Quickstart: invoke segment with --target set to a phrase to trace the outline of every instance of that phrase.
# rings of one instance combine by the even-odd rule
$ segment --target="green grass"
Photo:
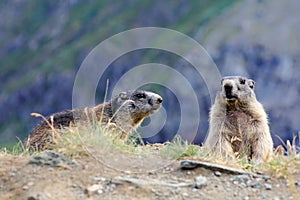
[[[4,144],[6,145],[2,146],[0,144],[0,154],[9,154],[15,156],[25,156],[30,154],[29,151],[26,150],[22,142],[20,141],[16,143]]]

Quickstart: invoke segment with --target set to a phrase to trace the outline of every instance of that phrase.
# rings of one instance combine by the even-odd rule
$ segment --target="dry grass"
[[[298,145],[297,147],[296,140],[296,135],[291,143],[289,140],[284,143],[281,139],[281,141],[284,147],[284,149],[281,144],[276,150],[280,149],[275,154],[273,159],[269,162],[262,166],[262,170],[270,172],[277,177],[282,177],[287,178],[291,175],[296,173],[300,173],[300,149]],[[298,136],[299,138],[300,134],[299,132]]]
[[[232,160],[233,159],[216,157],[209,154],[207,149],[199,146],[190,144],[177,136],[171,142],[167,142],[163,144],[144,144],[138,134],[136,133],[124,140],[120,139],[121,131],[117,129],[111,124],[104,126],[102,126],[97,122],[83,126],[79,126],[67,128],[59,130],[59,134],[63,136],[55,138],[55,145],[49,146],[53,150],[73,157],[82,156],[93,156],[95,153],[98,154],[109,152],[120,151],[127,154],[145,156],[150,154],[165,159],[174,160],[187,158],[192,159],[197,159],[224,165],[246,169],[252,172],[266,172],[278,177],[290,178],[292,174],[299,173],[300,165],[300,157],[299,148],[296,144],[296,137],[292,142],[287,141],[274,156],[274,158],[269,162],[257,164],[249,162],[244,158]],[[5,148],[0,151],[1,154],[23,155],[30,155],[29,151],[25,149],[21,141],[9,151]]]

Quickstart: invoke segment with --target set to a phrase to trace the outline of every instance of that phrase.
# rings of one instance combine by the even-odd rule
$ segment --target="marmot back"
[[[53,142],[54,133],[59,129],[73,125],[78,123],[83,124],[94,121],[101,121],[102,124],[113,123],[124,133],[121,135],[126,135],[138,127],[144,119],[154,113],[160,108],[162,101],[162,97],[157,94],[151,92],[140,90],[132,91],[122,92],[108,102],[91,107],[80,109],[68,110],[53,114],[40,122],[31,132],[26,141],[25,148],[36,150],[43,150],[48,148],[48,144]]]
[[[228,77],[224,77],[221,82],[221,86],[217,94],[214,105],[211,107],[209,123],[209,132],[204,145],[212,151],[212,153],[219,155],[235,157],[235,156],[240,157],[246,155],[249,160],[252,159],[255,161],[269,160],[273,153],[273,142],[271,137],[266,113],[262,105],[257,100],[254,91],[254,81],[245,77],[235,76],[230,76]]]

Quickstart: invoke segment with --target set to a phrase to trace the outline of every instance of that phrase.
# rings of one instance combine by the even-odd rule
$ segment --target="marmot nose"
[[[160,96],[157,100],[158,103],[162,103],[163,100]]]
[[[233,86],[229,84],[225,84],[227,85],[224,85],[224,89],[226,93],[231,93]]]

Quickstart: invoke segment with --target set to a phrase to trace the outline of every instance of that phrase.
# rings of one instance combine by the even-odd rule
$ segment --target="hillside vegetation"
[[[72,88],[76,72],[84,58],[94,46],[111,36],[120,32],[133,28],[145,26],[155,26],[171,28],[191,35],[201,26],[205,24],[212,18],[236,1],[227,1],[223,2],[215,1],[134,1],[31,1],[8,1],[1,1],[0,16],[0,25],[1,29],[0,42],[1,72],[0,76],[2,84],[0,86],[1,93],[0,104],[0,127],[1,143],[16,141],[16,136],[23,139],[37,121],[30,116],[30,112],[38,112],[45,115],[65,109],[71,108],[71,103]],[[104,88],[100,88],[98,94],[101,98],[104,94]],[[130,63],[123,67],[125,71],[131,67]],[[112,73],[118,74],[117,69],[112,69]],[[137,59],[134,63],[138,62],[142,58]]]
[[[30,1],[5,0],[0,2],[0,55],[1,59],[0,112],[0,145],[6,145],[17,142],[16,136],[22,141],[38,120],[30,116],[33,111],[45,115],[72,108],[72,92],[74,80],[81,63],[94,47],[104,40],[113,35],[132,28],[153,26],[158,27],[164,27],[179,31],[193,38],[203,45],[216,63],[222,75],[242,75],[250,77],[256,81],[256,91],[258,100],[262,102],[269,116],[272,135],[276,145],[283,144],[275,135],[279,135],[283,141],[290,140],[299,132],[299,111],[300,84],[299,55],[300,49],[298,44],[300,32],[298,26],[300,19],[297,0],[285,1],[276,0],[272,1],[218,1],[214,0],[196,1],[139,1],[135,0],[123,1],[40,1],[36,0]],[[99,103],[103,101],[106,87],[106,81],[109,77],[108,97],[110,97],[114,84],[129,70],[134,66],[147,63],[160,63],[173,67],[186,77],[191,84],[197,95],[201,115],[199,131],[194,143],[201,144],[205,137],[208,127],[207,119],[211,101],[203,78],[195,73],[189,63],[177,56],[167,52],[156,50],[147,49],[128,53],[114,61],[99,82],[96,98]],[[148,88],[160,94],[165,100],[164,106],[168,117],[164,127],[155,137],[149,138],[148,142],[163,142],[172,139],[177,130],[180,119],[180,108],[177,97],[166,88],[155,85]]]

